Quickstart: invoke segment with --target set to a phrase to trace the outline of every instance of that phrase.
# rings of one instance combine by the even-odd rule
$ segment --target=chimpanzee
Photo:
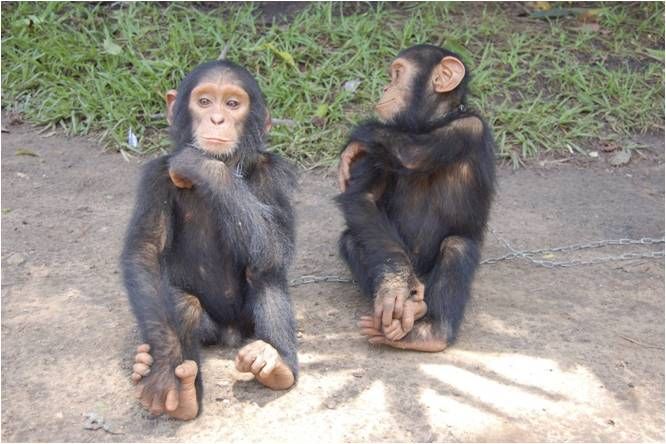
[[[274,390],[285,389],[293,385],[298,371],[295,322],[287,289],[287,269],[292,260],[294,247],[294,215],[290,199],[297,182],[292,166],[276,155],[265,151],[264,138],[270,127],[270,116],[257,82],[247,70],[229,61],[219,60],[197,66],[182,82],[179,89],[166,92],[167,118],[174,147],[173,152],[149,162],[143,170],[136,207],[127,234],[122,260],[125,286],[145,344],[138,347],[132,376],[141,403],[155,415],[163,413],[184,420],[197,416],[201,408],[202,384],[199,362],[199,343],[216,344],[235,336],[256,339],[238,351],[235,364],[239,371],[253,373],[258,381]]]
[[[478,114],[468,109],[466,103],[467,68],[455,53],[432,45],[418,45],[402,51],[390,66],[390,81],[375,109],[379,119],[362,123],[353,130],[342,153],[339,168],[339,181],[342,192],[336,199],[344,214],[347,226],[340,239],[340,251],[364,293],[374,299],[374,314],[360,318],[361,333],[373,344],[383,344],[397,348],[433,352],[444,350],[456,337],[470,293],[471,282],[477,266],[495,185],[494,144],[490,128]]]

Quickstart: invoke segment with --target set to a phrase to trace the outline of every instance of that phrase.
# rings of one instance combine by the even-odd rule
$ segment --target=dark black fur
[[[407,109],[389,122],[368,121],[353,130],[348,143],[359,142],[365,146],[366,154],[352,164],[348,189],[336,198],[344,214],[348,227],[340,239],[341,253],[366,294],[372,296],[382,281],[388,277],[398,276],[407,279],[416,275],[425,284],[428,313],[422,322],[431,322],[436,335],[450,343],[455,339],[464,314],[473,276],[477,266],[495,185],[494,141],[490,129],[479,115],[465,109],[466,79],[453,91],[441,97],[426,94],[426,85],[435,66],[444,56],[457,56],[449,51],[429,45],[418,45],[402,52],[399,56],[415,61],[421,69],[412,86],[413,97]],[[473,116],[481,129],[476,133],[458,125]],[[439,99],[450,102],[450,111],[444,115],[435,115]]]
[[[159,391],[173,381],[173,369],[185,359],[199,360],[199,342],[211,343],[220,338],[223,327],[234,326],[246,336],[255,337],[273,345],[296,376],[298,368],[294,318],[287,288],[287,269],[292,260],[294,244],[294,215],[289,196],[296,185],[294,170],[285,160],[264,150],[263,129],[267,112],[261,92],[256,82],[246,70],[227,61],[216,61],[199,66],[182,81],[177,97],[171,134],[174,144],[174,152],[149,162],[143,170],[135,211],[128,230],[122,260],[125,285],[144,340],[150,345],[154,363],[149,374],[143,380],[148,389]],[[242,80],[251,100],[251,109],[239,147],[225,162],[209,157],[192,146],[191,118],[187,105],[191,91],[206,73],[230,68]],[[192,189],[177,189],[169,178],[169,164],[175,156],[189,158],[189,178],[194,184]],[[204,310],[199,314],[183,305],[187,295],[195,296]],[[200,402],[202,394],[201,370],[200,366],[196,389]]]

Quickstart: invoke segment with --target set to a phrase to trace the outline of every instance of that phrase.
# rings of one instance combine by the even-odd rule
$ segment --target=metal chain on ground
[[[535,258],[536,255],[542,255],[546,253],[572,252],[609,246],[626,245],[652,245],[665,243],[665,238],[654,238],[644,237],[640,239],[626,239],[628,238],[602,240],[554,247],[520,251],[515,249],[510,243],[497,234],[495,230],[489,226],[489,231],[511,252],[504,255],[483,260],[480,264],[494,264],[502,261],[516,259],[524,259],[538,266],[549,268],[554,268],[558,267],[565,268],[578,266],[591,265],[614,261],[618,261],[638,259],[648,259],[664,257],[664,250],[660,250],[640,253],[624,253],[619,255],[598,257],[587,260],[579,259],[575,259],[560,261],[556,261],[540,259]]]
[[[517,250],[506,240],[499,236],[493,228],[489,226],[488,229],[498,241],[502,243],[511,252],[501,256],[485,259],[480,262],[481,265],[495,264],[504,261],[516,259],[524,259],[535,265],[547,268],[565,268],[598,264],[615,261],[661,258],[665,257],[664,249],[639,253],[631,252],[613,256],[603,256],[590,259],[576,259],[557,261],[539,259],[534,256],[552,253],[573,252],[583,250],[599,248],[610,246],[643,245],[665,244],[665,238],[654,238],[644,237],[640,239],[630,239],[626,238],[601,240],[575,244],[529,250]],[[353,278],[331,275],[322,276],[306,275],[290,281],[288,286],[292,287],[323,282],[346,283],[354,283]]]
[[[325,276],[320,276],[306,275],[292,280],[288,283],[290,287],[295,287],[303,285],[324,282],[349,283],[355,282],[350,278],[331,275]]]

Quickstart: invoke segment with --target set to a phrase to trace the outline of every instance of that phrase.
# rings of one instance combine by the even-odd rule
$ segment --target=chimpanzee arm
[[[409,133],[375,122],[370,122],[360,126],[351,134],[350,141],[363,143],[367,148],[368,152],[380,158],[388,158],[389,165],[399,170],[404,169],[413,172],[425,172],[434,170],[442,165],[458,161],[464,156],[477,150],[479,145],[484,143],[484,139],[487,135],[483,120],[473,115],[469,115],[452,121],[427,133]]]
[[[287,197],[281,195],[281,185],[273,181],[267,186],[272,188],[270,195],[271,199],[262,200],[252,188],[252,184],[242,178],[236,176],[222,161],[211,158],[195,149],[185,148],[170,158],[170,168],[180,176],[189,179],[194,185],[193,192],[199,193],[207,203],[213,206],[218,218],[218,225],[223,231],[223,236],[232,243],[232,251],[241,262],[250,263],[259,268],[270,268],[285,255],[291,256],[290,238],[294,236],[290,230],[278,229],[285,226],[291,229],[293,225],[283,209]],[[278,224],[278,220],[283,220],[283,224]],[[275,205],[278,201],[284,205]]]
[[[386,277],[395,276],[409,278],[413,273],[412,267],[406,247],[399,234],[385,213],[378,207],[376,202],[380,197],[388,179],[385,173],[375,165],[373,159],[369,157],[364,157],[352,164],[349,185],[344,193],[340,194],[336,199],[344,214],[346,222],[357,243],[366,253],[366,263],[373,287],[376,288]]]
[[[265,259],[269,260],[251,262],[248,266],[247,273],[249,288],[248,296],[255,328],[255,336],[274,347],[296,378],[298,373],[296,326],[288,289],[287,272],[292,260],[295,237],[294,232],[294,214],[290,198],[297,185],[293,169],[286,161],[270,153],[261,153],[254,168],[245,180],[252,195],[257,201],[271,209],[271,217],[264,220],[267,225],[266,238],[257,240],[265,243]]]
[[[131,305],[138,322],[144,342],[150,345],[156,368],[153,373],[157,373],[160,367],[171,376],[174,368],[167,372],[167,367],[174,367],[182,362],[183,358],[175,316],[169,309],[172,305],[169,300],[169,283],[160,268],[160,257],[168,241],[170,225],[171,203],[168,188],[166,159],[162,157],[147,164],[143,172],[136,205],[129,227],[121,260],[124,278]]]

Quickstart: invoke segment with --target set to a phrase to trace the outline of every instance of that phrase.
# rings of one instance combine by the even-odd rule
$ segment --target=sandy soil
[[[459,342],[443,354],[426,354],[374,348],[357,335],[354,321],[370,307],[351,284],[335,283],[310,284],[291,289],[299,324],[301,376],[298,386],[287,392],[271,392],[233,369],[234,350],[211,348],[204,353],[205,403],[203,415],[188,424],[149,416],[135,403],[128,377],[138,334],[119,278],[118,257],[134,198],[139,162],[126,163],[119,154],[102,154],[94,142],[60,136],[41,138],[30,126],[14,126],[2,138],[2,441],[294,441],[315,442],[371,441],[664,441],[664,260],[636,260],[567,269],[546,269],[515,261],[482,266],[474,286],[474,294]],[[534,248],[600,239],[658,237],[664,234],[664,137],[654,139],[655,149],[648,159],[614,170],[600,160],[592,164],[499,171],[500,188],[491,223],[496,231],[519,248]],[[309,274],[348,276],[334,246],[343,222],[331,199],[336,191],[330,169],[302,173],[296,203],[298,214],[298,253],[291,277]],[[582,252],[584,258],[646,250],[626,247]],[[89,412],[105,419],[108,431],[84,429]],[[490,235],[483,256],[497,256],[506,250]],[[15,154],[28,149],[39,157]]]

